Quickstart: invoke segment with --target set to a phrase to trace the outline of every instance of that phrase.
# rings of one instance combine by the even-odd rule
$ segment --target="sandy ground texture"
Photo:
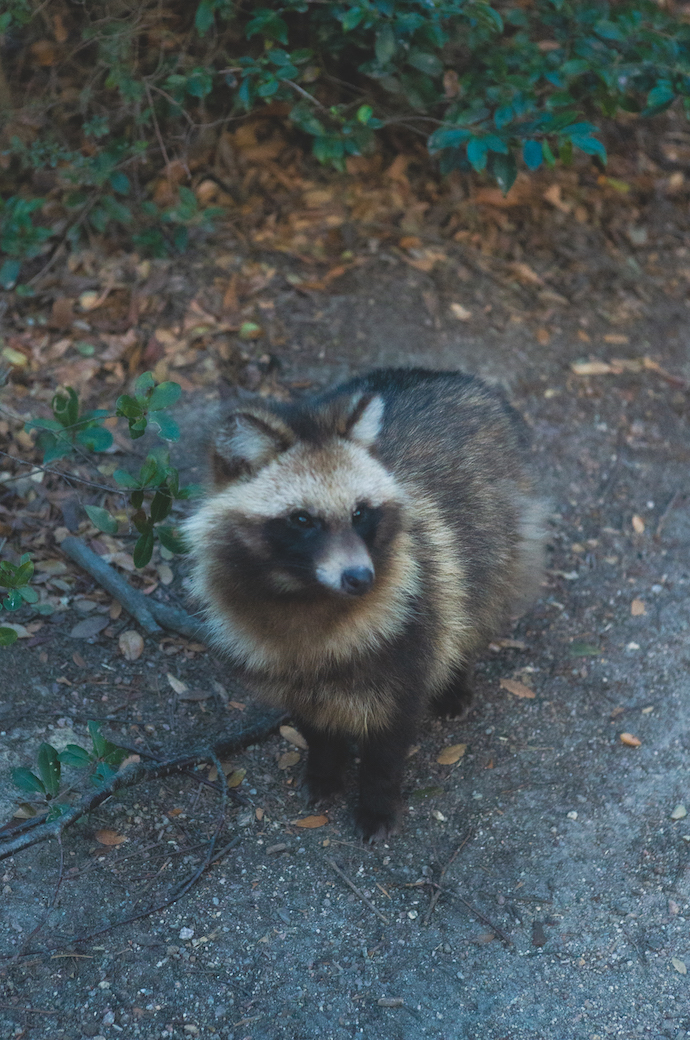
[[[550,503],[548,575],[536,606],[479,663],[476,705],[467,721],[425,721],[406,772],[404,833],[382,845],[364,846],[352,835],[351,794],[329,806],[323,825],[304,829],[303,751],[279,733],[223,763],[237,783],[223,818],[218,791],[199,782],[207,773],[178,776],[121,793],[55,841],[3,862],[0,926],[0,1038],[221,1038],[225,1040],[414,1040],[588,1040],[690,1037],[690,816],[690,679],[690,500],[688,418],[690,343],[687,277],[690,241],[676,214],[660,203],[649,245],[617,251],[555,213],[549,263],[563,278],[550,292],[528,275],[509,282],[488,261],[453,255],[441,269],[423,270],[384,245],[322,292],[299,291],[281,266],[263,300],[271,319],[282,324],[282,344],[250,361],[248,380],[295,390],[385,363],[466,369],[503,385],[534,430],[534,465]],[[118,650],[118,634],[135,627],[124,614],[87,640],[69,635],[85,616],[108,615],[110,599],[70,564],[62,575],[66,607],[33,638],[2,652],[2,770],[33,763],[39,741],[85,743],[86,721],[99,718],[110,739],[163,754],[219,731],[251,710],[220,657],[182,640],[147,639],[142,657],[128,664]],[[211,384],[185,394],[178,459],[188,473],[199,467],[201,432],[219,398]],[[180,298],[212,269],[212,255],[180,264],[171,295]],[[216,831],[217,849],[235,843],[177,902],[161,905],[198,868]],[[184,564],[173,560],[174,582],[151,593],[184,601]],[[0,794],[4,819],[11,817],[15,794],[4,778]],[[607,363],[591,369],[572,369],[582,359]]]

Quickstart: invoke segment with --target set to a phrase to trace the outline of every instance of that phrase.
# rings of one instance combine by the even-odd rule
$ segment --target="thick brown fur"
[[[217,641],[264,699],[289,709],[309,742],[308,782],[313,799],[328,795],[340,786],[349,738],[359,740],[361,757],[358,829],[367,839],[390,834],[397,826],[404,758],[426,707],[458,714],[469,707],[471,663],[488,641],[537,588],[541,563],[541,511],[525,469],[527,427],[499,393],[469,375],[418,370],[379,370],[319,397],[292,406],[265,400],[237,408],[217,431],[212,461],[214,487],[207,501],[187,522],[187,536],[194,556],[194,593],[204,604]],[[372,583],[348,596],[344,581],[363,578]]]

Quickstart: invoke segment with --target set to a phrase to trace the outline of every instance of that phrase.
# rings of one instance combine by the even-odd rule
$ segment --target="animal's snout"
[[[370,567],[362,566],[348,568],[342,571],[341,578],[341,586],[344,592],[350,595],[357,596],[362,595],[370,589],[373,583],[374,577],[374,572]]]

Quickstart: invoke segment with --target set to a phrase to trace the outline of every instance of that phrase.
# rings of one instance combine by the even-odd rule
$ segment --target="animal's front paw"
[[[356,816],[356,834],[369,844],[380,840],[384,840],[400,831],[400,819],[398,810],[384,813],[372,811],[360,806]]]

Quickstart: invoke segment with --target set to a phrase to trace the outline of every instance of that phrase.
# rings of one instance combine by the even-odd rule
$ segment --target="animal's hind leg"
[[[469,665],[464,668],[456,671],[447,685],[432,702],[431,707],[433,713],[439,716],[464,717],[468,714],[474,700],[473,681],[473,666]]]
[[[319,730],[301,719],[295,718],[297,725],[308,744],[307,781],[310,804],[329,797],[340,790],[343,785],[343,776],[347,760],[348,746],[346,738]]]

